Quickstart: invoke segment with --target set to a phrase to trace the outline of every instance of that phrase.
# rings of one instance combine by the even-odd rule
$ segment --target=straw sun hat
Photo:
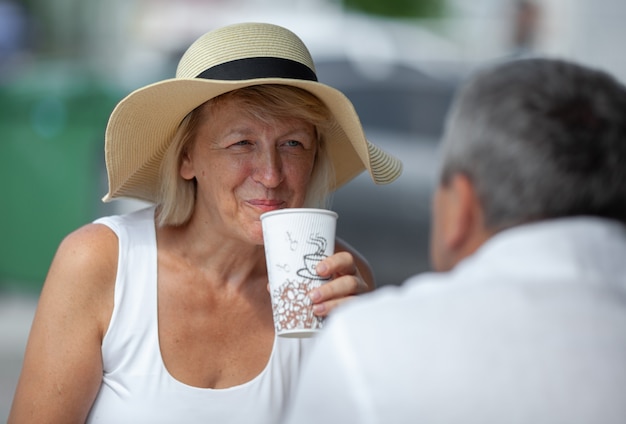
[[[278,84],[299,87],[317,96],[330,110],[338,124],[329,135],[327,146],[334,167],[336,179],[332,191],[367,169],[376,184],[390,183],[401,174],[401,162],[367,141],[358,117],[351,102],[339,91],[317,81],[314,65],[307,48],[299,38],[287,29],[275,25],[260,23],[242,23],[221,28],[203,35],[190,46],[179,62],[175,78],[164,80],[136,90],[123,99],[112,112],[106,131],[105,142],[105,157],[109,182],[109,193],[102,199],[106,202],[122,196],[155,202],[158,189],[161,161],[180,123],[187,114],[208,100],[227,92],[244,87],[263,84]]]

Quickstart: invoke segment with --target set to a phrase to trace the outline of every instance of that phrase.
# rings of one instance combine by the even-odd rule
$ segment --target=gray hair
[[[508,62],[480,72],[461,89],[449,115],[443,140],[443,162],[440,178],[444,185],[455,172],[465,174],[473,183],[484,211],[484,225],[491,230],[499,230],[523,223],[542,219],[581,215],[601,216],[626,222],[626,89],[608,74],[563,60],[534,58]]]
[[[162,161],[157,204],[159,210],[158,225],[182,225],[190,219],[195,205],[196,184],[195,180],[184,180],[179,173],[183,155],[194,140],[198,125],[205,116],[202,112],[208,108],[217,107],[226,99],[236,99],[243,104],[243,112],[265,121],[287,117],[301,119],[314,125],[317,135],[318,146],[311,179],[303,207],[327,208],[330,201],[330,187],[333,186],[335,174],[326,146],[329,129],[336,123],[328,108],[315,96],[307,91],[295,87],[280,85],[256,85],[228,92],[210,100],[199,106],[187,115],[181,123]]]

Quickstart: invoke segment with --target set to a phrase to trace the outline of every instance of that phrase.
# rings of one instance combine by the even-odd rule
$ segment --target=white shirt
[[[334,314],[318,339],[312,355],[306,363],[287,423],[292,424],[322,423],[440,423],[487,424],[626,423],[626,228],[618,223],[594,218],[567,218],[522,226],[499,233],[449,273],[427,274],[413,278],[400,287],[387,287],[354,301]]]
[[[158,334],[157,303],[157,257],[154,215],[154,207],[125,215],[104,218],[96,221],[112,228],[118,237],[120,250],[113,311],[110,324],[103,340],[102,349],[104,374],[102,384],[86,423],[131,424],[185,423],[261,423],[274,424],[280,419],[297,378],[304,355],[309,351],[311,341],[277,338],[267,365],[261,373],[249,382],[225,389],[209,389],[190,386],[178,381],[169,374],[161,357]]]

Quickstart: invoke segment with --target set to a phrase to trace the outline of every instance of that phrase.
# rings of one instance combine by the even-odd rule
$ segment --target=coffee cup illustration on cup
[[[304,267],[300,269],[298,269],[297,274],[308,279],[321,280],[327,280],[328,278],[321,277],[316,273],[316,268],[319,263],[327,257],[325,253],[327,245],[327,239],[321,236],[311,234],[307,243],[314,246],[315,250],[310,253],[303,255]]]

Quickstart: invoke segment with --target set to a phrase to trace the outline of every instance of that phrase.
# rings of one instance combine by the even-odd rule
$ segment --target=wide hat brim
[[[358,116],[350,100],[337,89],[316,81],[313,64],[307,49],[297,36],[284,28],[269,24],[255,23],[244,23],[218,29],[202,36],[189,48],[179,63],[176,77],[148,85],[131,93],[117,105],[110,116],[105,135],[105,158],[109,183],[109,190],[103,201],[121,197],[130,197],[155,203],[158,196],[161,162],[182,120],[193,110],[207,101],[227,92],[254,85],[275,84],[297,87],[313,94],[328,107],[337,122],[326,136],[326,146],[334,168],[335,179],[330,190],[334,190],[349,181],[364,170],[368,171],[373,181],[378,184],[390,183],[401,174],[402,163],[367,140]],[[232,77],[233,66],[239,66],[236,72],[257,73],[262,67],[258,60],[291,67],[287,73],[292,72],[295,65],[295,76],[285,77],[281,70],[279,75]]]

